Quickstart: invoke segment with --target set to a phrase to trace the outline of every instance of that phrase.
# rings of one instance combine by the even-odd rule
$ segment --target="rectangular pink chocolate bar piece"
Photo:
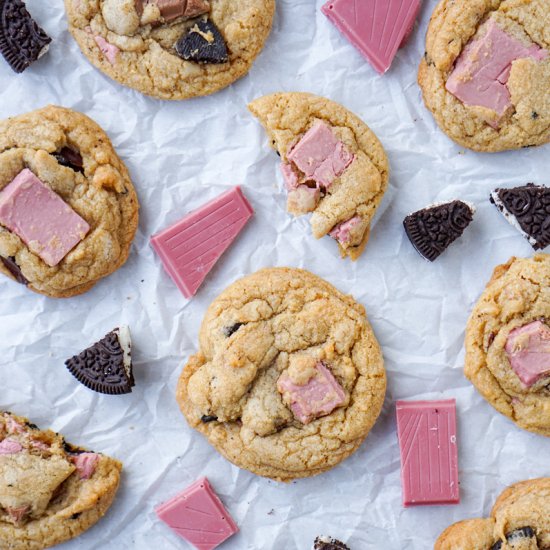
[[[156,508],[157,516],[177,534],[200,550],[212,550],[236,533],[239,529],[212,488],[207,478],[203,477],[170,500]]]
[[[49,266],[56,266],[85,236],[90,228],[87,222],[82,218],[52,190],[48,187],[29,169],[24,169],[17,175],[15,179],[0,192],[0,224],[19,236],[23,242]]]
[[[389,68],[399,48],[406,39],[412,30],[421,5],[421,0],[330,0],[322,7],[322,11],[349,41],[353,44],[380,74],[385,73]]]
[[[458,459],[456,425],[456,401],[454,399],[435,401],[398,401],[396,406],[398,435],[401,455],[401,471],[404,506],[442,504],[455,504],[460,503],[458,473]]]
[[[150,242],[163,262],[165,268],[185,297],[189,298],[194,295],[214,265],[244,227],[253,214],[253,210],[240,188],[235,187],[191,213],[173,225],[152,237]]]

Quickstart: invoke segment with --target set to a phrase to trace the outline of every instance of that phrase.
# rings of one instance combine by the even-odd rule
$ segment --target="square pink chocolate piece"
[[[396,406],[398,434],[402,467],[401,472],[404,506],[443,504],[455,504],[460,503],[458,473],[458,457],[456,427],[456,401],[454,399],[437,401],[398,401]]]
[[[193,296],[217,261],[229,247],[253,215],[253,209],[239,187],[235,187],[186,216],[175,224],[155,235],[151,239],[151,244],[161,259],[166,270],[186,298]]]
[[[340,31],[361,53],[368,60],[378,73],[383,74],[388,70],[399,48],[411,32],[421,5],[421,0],[330,0],[322,7],[322,11]]]
[[[15,179],[0,192],[0,223],[21,238],[24,243],[48,265],[52,267],[60,263],[63,259],[86,235],[90,228],[87,222],[82,218],[53,191],[35,176],[33,172],[28,169],[24,169],[17,175]]]
[[[222,503],[212,488],[207,478],[203,477],[170,500],[156,508],[157,516],[177,534],[200,550],[211,550],[217,547],[231,536],[238,532],[238,527],[225,509]]]

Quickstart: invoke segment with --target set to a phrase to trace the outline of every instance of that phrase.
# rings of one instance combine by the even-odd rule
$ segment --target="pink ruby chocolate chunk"
[[[0,442],[0,455],[7,455],[16,454],[23,450],[23,446],[19,442],[8,438]]]
[[[71,462],[73,462],[80,477],[80,479],[89,479],[93,475],[95,471],[100,458],[98,454],[94,453],[86,452],[80,454],[71,456],[70,458]]]
[[[355,216],[350,219],[335,226],[330,232],[330,236],[339,242],[343,246],[348,246],[353,243],[354,244],[357,239],[356,230],[362,224],[362,220],[360,216]]]
[[[332,130],[325,122],[318,121],[314,125],[291,150],[287,156],[288,160],[294,163],[305,176],[306,180],[313,180],[319,187],[328,188],[344,171],[354,160],[354,156],[334,134]]]
[[[548,55],[548,51],[541,48],[537,44],[527,47],[501,29],[492,18],[486,25],[486,32],[482,37],[469,43],[464,49],[457,61],[455,67],[446,84],[446,89],[468,106],[480,106],[494,111],[498,117],[502,117],[512,105],[510,93],[507,86],[513,61],[524,58],[532,58],[538,61],[545,59]]]
[[[305,425],[315,419],[329,414],[346,401],[346,394],[330,371],[323,362],[318,362],[315,367],[316,373],[305,385],[299,385],[292,381],[288,374],[283,373],[277,383],[279,392],[283,394],[285,401],[289,401],[292,412],[297,419]]]
[[[118,47],[110,43],[104,38],[98,35],[93,37],[99,48],[111,65],[115,65],[118,55],[120,51]]]
[[[550,375],[550,330],[547,325],[538,320],[511,331],[506,342],[505,349],[512,368],[524,385],[530,387],[543,378]]]
[[[19,236],[24,243],[48,265],[53,267],[60,263],[63,259],[87,234],[90,228],[87,222],[83,219],[53,191],[35,176],[29,169],[23,169],[12,182],[0,192],[0,224]]]

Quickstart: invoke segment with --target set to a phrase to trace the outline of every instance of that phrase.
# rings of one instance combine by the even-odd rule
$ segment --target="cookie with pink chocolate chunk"
[[[342,257],[349,257],[354,261],[361,255],[369,239],[371,223],[388,184],[388,159],[378,139],[365,123],[342,106],[325,98],[303,93],[278,93],[257,99],[249,105],[249,109],[259,120],[267,132],[272,145],[281,158],[281,174],[287,193],[287,211],[296,216],[311,214],[310,223],[314,237],[318,239],[328,235],[336,241]]]
[[[550,6],[546,0],[533,0],[518,2],[464,0],[460,2],[441,0],[433,14],[426,37],[426,53],[420,65],[418,78],[426,104],[445,133],[459,144],[475,150],[492,152],[544,144],[550,141],[550,105],[547,100],[550,87],[550,42],[544,23],[550,16]]]
[[[366,318],[364,308],[350,296],[345,296],[327,282],[304,270],[271,267],[234,282],[210,306],[201,325],[199,351],[188,360],[178,383],[177,400],[190,426],[201,432],[221,454],[236,465],[259,475],[282,481],[317,475],[337,465],[359,447],[376,421],[384,400],[386,381],[381,350]]]
[[[48,430],[42,431],[25,419],[6,412],[0,412],[0,547],[12,550],[25,550],[51,547],[76,537],[100,520],[110,506],[118,489],[122,465],[119,461],[98,453],[91,452],[67,443],[61,435]]]
[[[496,267],[492,278],[470,316],[466,332],[466,350],[465,373],[480,392],[497,410],[510,418],[519,426],[530,431],[550,437],[550,255],[539,254],[530,259],[512,258],[507,264]]]

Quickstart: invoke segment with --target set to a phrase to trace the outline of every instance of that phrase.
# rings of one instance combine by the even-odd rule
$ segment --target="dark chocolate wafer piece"
[[[20,73],[47,52],[51,39],[35,22],[27,10],[22,0],[0,0],[0,52],[15,72]]]
[[[314,544],[313,550],[350,550],[350,548],[340,541],[326,536],[320,536],[315,539]]]
[[[506,220],[518,230],[529,242],[535,250],[541,250],[550,245],[550,188],[529,183],[527,185],[509,189],[496,189],[491,194],[490,200],[504,216]]]
[[[65,362],[68,369],[83,385],[99,393],[114,395],[130,393],[132,388],[135,384],[132,370],[130,333],[128,327],[122,326],[109,333],[101,340]]]
[[[70,168],[76,172],[83,172],[83,161],[82,157],[80,153],[68,147],[63,147],[60,151],[53,154],[59,164]]]
[[[535,533],[531,527],[527,526],[528,527],[523,527],[506,534],[506,540],[510,548],[516,548],[519,550],[529,550],[533,548],[538,548],[538,545]],[[491,548],[491,550],[501,550],[504,541],[498,540]]]
[[[228,61],[228,51],[224,39],[216,25],[209,19],[201,19],[176,43],[175,48],[179,56],[188,61],[192,61],[200,63],[224,63]]]
[[[16,262],[15,257],[0,257],[0,260],[4,266],[10,273],[19,284],[28,285],[29,281],[23,275],[20,268]]]
[[[434,261],[453,242],[462,235],[464,231],[473,219],[474,207],[459,200],[455,200],[450,202],[431,206],[408,215],[403,222],[408,237],[413,245],[421,255],[430,261]]]

